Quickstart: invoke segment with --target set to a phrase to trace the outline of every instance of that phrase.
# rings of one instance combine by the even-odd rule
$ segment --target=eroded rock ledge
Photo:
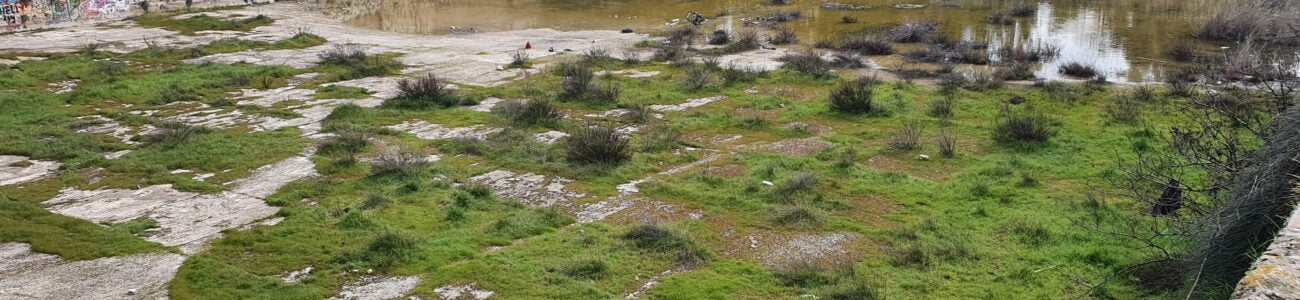
[[[1296,209],[1290,217],[1288,223],[1280,230],[1270,246],[1256,261],[1253,269],[1240,281],[1232,298],[1237,299],[1300,299],[1300,209]]]

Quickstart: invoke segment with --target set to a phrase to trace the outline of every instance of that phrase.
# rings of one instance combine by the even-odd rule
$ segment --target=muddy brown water
[[[1172,63],[1166,58],[1165,49],[1173,43],[1186,39],[1221,0],[1059,0],[1055,1],[939,0],[844,0],[837,3],[871,6],[861,10],[824,9],[822,0],[793,0],[787,5],[768,5],[762,0],[385,0],[370,11],[348,21],[353,26],[417,34],[448,34],[451,30],[499,31],[549,27],[558,30],[617,30],[627,27],[642,33],[668,29],[675,19],[684,19],[688,11],[698,12],[710,19],[701,27],[706,30],[740,28],[744,19],[779,12],[798,10],[804,17],[786,24],[798,33],[803,43],[820,40],[833,40],[846,33],[889,26],[910,20],[926,19],[940,22],[942,31],[953,37],[988,42],[993,47],[1050,44],[1061,48],[1061,55],[1053,61],[1042,64],[1037,72],[1039,78],[1059,78],[1058,65],[1070,62],[1080,62],[1094,65],[1112,80],[1133,82],[1158,81]],[[993,25],[982,22],[987,14],[1021,4],[1033,5],[1035,16],[1016,18],[1014,25]],[[1222,53],[1220,45],[1196,43],[1208,53]],[[923,8],[907,9],[894,8],[898,4],[923,4]],[[845,15],[858,19],[857,23],[847,24],[840,21]]]

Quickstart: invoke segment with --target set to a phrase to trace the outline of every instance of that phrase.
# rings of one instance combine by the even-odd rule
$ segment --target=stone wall
[[[125,19],[145,12],[146,8],[150,11],[161,11],[182,9],[186,8],[185,0],[21,0],[0,0],[0,33],[32,30],[89,24]],[[193,0],[190,7],[198,9],[239,5],[266,2],[271,0],[248,1],[240,0]]]
[[[1270,246],[1257,260],[1254,266],[1239,283],[1232,298],[1237,299],[1265,300],[1278,299],[1300,299],[1300,206],[1290,216],[1286,225],[1280,230]]]

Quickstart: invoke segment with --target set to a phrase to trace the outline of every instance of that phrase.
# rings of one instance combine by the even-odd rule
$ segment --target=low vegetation
[[[66,189],[134,188],[165,183],[183,191],[218,195],[259,167],[306,154],[318,175],[291,182],[264,200],[278,209],[279,223],[226,231],[187,260],[166,288],[171,298],[325,299],[362,275],[417,276],[421,282],[407,295],[434,299],[438,288],[469,283],[507,299],[594,299],[623,297],[654,281],[640,296],[657,299],[738,299],[1116,298],[1218,298],[1224,294],[1193,286],[1187,262],[1207,262],[1202,285],[1222,287],[1251,262],[1248,253],[1271,235],[1294,192],[1294,136],[1268,129],[1297,123],[1294,97],[1269,91],[1259,78],[1284,79],[1268,56],[1235,51],[1212,71],[1190,70],[1170,74],[1170,85],[1150,87],[1042,81],[1033,86],[1001,83],[1005,80],[1031,80],[1038,63],[1055,60],[1059,49],[1047,45],[989,50],[982,44],[944,37],[931,22],[913,21],[879,32],[856,32],[823,52],[792,53],[781,70],[720,63],[716,55],[759,48],[759,37],[750,30],[708,34],[678,28],[654,48],[659,63],[597,49],[546,59],[551,69],[497,86],[450,86],[449,77],[399,74],[395,57],[345,45],[325,52],[318,66],[299,68],[214,63],[186,64],[185,58],[252,49],[311,47],[323,42],[307,32],[276,43],[226,39],[184,48],[155,47],[121,55],[95,45],[0,69],[0,154],[61,162],[62,168],[45,179],[0,187],[0,242],[20,242],[69,260],[179,251],[145,240],[163,220],[136,219],[105,226],[49,212],[43,203]],[[315,112],[299,110],[300,99],[262,106],[232,95],[243,89],[263,90],[291,86],[316,91],[319,99],[345,99],[319,125],[266,130],[251,125],[187,122],[179,116],[197,109],[296,119]],[[897,42],[926,44],[898,46],[919,62],[886,72],[922,82],[861,77],[862,55],[889,55]],[[373,107],[381,89],[337,81],[399,75],[397,95]],[[1184,186],[1184,205],[1175,213],[1153,216],[1152,206],[1170,186]],[[1193,235],[1184,230],[1206,221],[1250,234]],[[1023,21],[1037,6],[1012,3],[1003,17]],[[274,278],[311,266],[313,271],[293,284]],[[95,130],[107,124],[129,129],[126,139]],[[1253,88],[1238,89],[1205,85],[1222,79]],[[726,46],[702,51],[685,47],[701,41]],[[787,21],[802,15],[783,11],[764,18]],[[75,79],[76,85],[56,95],[53,85]],[[517,53],[512,67],[526,67],[534,61]],[[410,130],[403,127],[422,122],[439,126]],[[1206,51],[1187,61],[1211,62]],[[634,78],[626,69],[657,74]],[[507,100],[470,106],[488,97]],[[320,75],[301,82],[304,72]]]

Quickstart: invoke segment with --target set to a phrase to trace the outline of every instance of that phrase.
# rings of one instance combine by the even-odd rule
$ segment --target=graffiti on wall
[[[146,0],[0,0],[0,32],[33,29],[57,24],[94,21],[112,18],[127,14],[137,2]]]

